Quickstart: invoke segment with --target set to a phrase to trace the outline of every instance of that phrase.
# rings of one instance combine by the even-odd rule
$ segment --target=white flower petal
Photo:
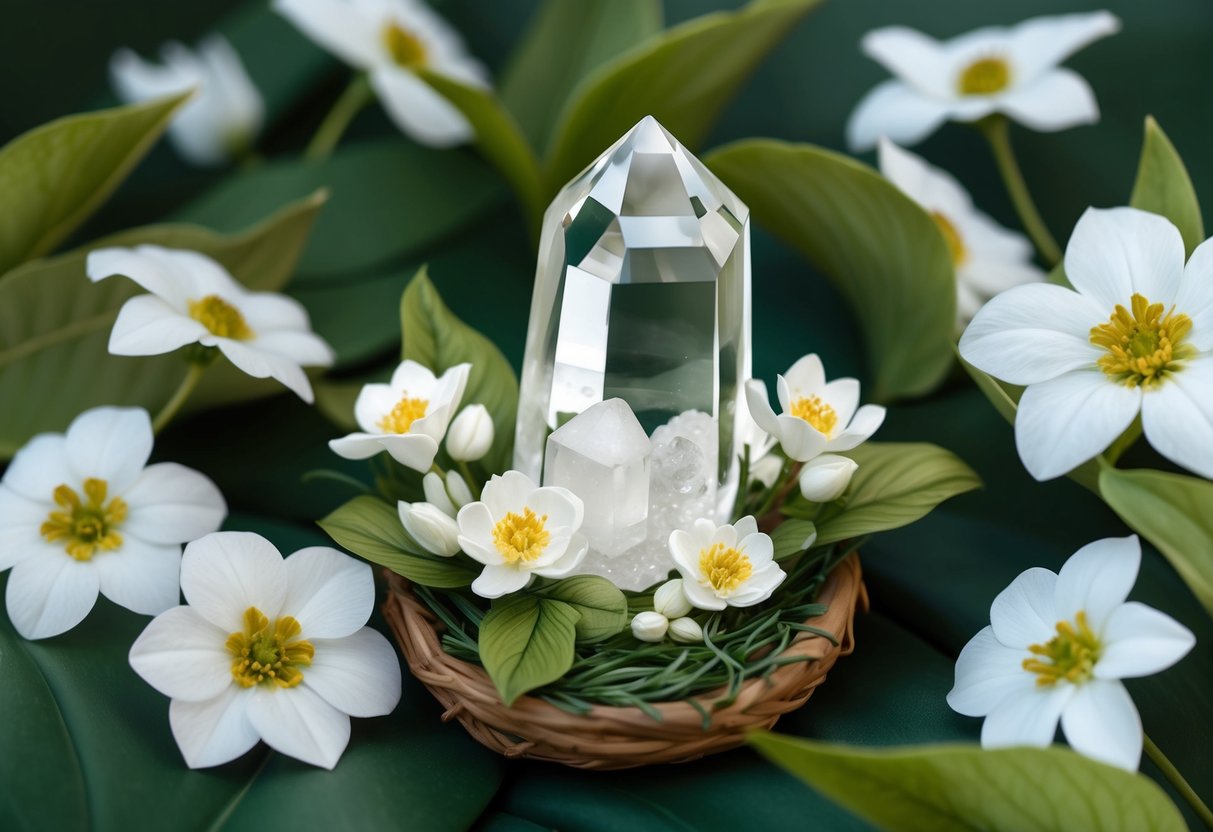
[[[782,377],[786,383],[788,392],[793,396],[798,398],[820,394],[826,383],[826,378],[823,364],[818,354],[807,354],[796,361]]]
[[[463,550],[472,558],[486,565],[493,566],[504,564],[504,559],[493,544],[492,532],[495,524],[489,507],[483,502],[473,502],[462,507],[456,517],[460,532],[458,539]]]
[[[747,408],[752,418],[760,429],[773,436],[778,436],[780,432],[780,426],[776,415],[770,404],[769,398],[766,386],[761,380],[751,379],[746,381],[744,386]]]
[[[1192,328],[1188,336],[1189,343],[1202,352],[1213,350],[1213,240],[1207,240],[1196,247],[1188,261],[1175,303],[1177,312],[1188,315],[1192,321]]]
[[[176,544],[166,545],[147,542],[127,533],[119,550],[95,553],[93,560],[98,575],[100,592],[116,604],[143,615],[156,615],[178,604],[180,600],[179,580],[181,555],[181,546]]]
[[[488,507],[493,518],[499,519],[509,512],[520,513],[524,511],[528,497],[538,487],[529,477],[518,471],[510,470],[501,475],[493,475],[482,491],[481,499]]]
[[[329,446],[332,451],[345,459],[358,460],[370,458],[385,450],[384,444],[380,440],[382,435],[359,432],[328,441]]]
[[[54,489],[61,484],[80,486],[67,460],[66,436],[60,434],[43,433],[33,437],[16,453],[0,482],[18,494],[28,499],[52,505]]]
[[[186,344],[195,343],[208,332],[204,325],[176,311],[165,301],[155,295],[145,294],[130,298],[121,308],[110,335],[108,350],[112,355],[127,356],[148,356],[173,352]]]
[[[1140,293],[1152,303],[1160,303],[1169,308],[1177,299],[1184,272],[1185,247],[1179,231],[1172,223],[1159,215],[1127,207],[1108,209],[1088,208],[1076,225],[1066,249],[1065,268],[1067,277],[1077,290],[1097,302],[1103,317],[1094,323],[1105,323],[1118,305],[1129,306],[1133,294]]]
[[[438,443],[429,435],[409,433],[410,434],[385,434],[377,437],[379,443],[395,461],[413,470],[420,471],[429,471],[438,452]]]
[[[860,385],[857,379],[851,378],[838,378],[824,385],[820,397],[834,409],[838,424],[845,426],[849,424],[856,413],[860,397]]]
[[[1059,477],[1102,452],[1130,426],[1140,409],[1141,391],[1111,381],[1100,369],[1075,371],[1028,387],[1021,397],[1015,423],[1016,442],[1020,457],[1030,474],[1041,481]]]
[[[243,285],[236,281],[223,265],[210,256],[194,250],[169,248],[155,245],[140,245],[135,250],[140,256],[157,265],[176,284],[187,288],[187,299],[195,300],[211,295],[216,295],[240,308],[247,293]],[[189,307],[187,302],[177,306],[184,311]],[[165,297],[172,304],[172,299]]]
[[[435,472],[428,472],[423,477],[422,482],[425,501],[434,506],[452,518],[457,516],[457,510],[450,496],[447,492],[447,482],[458,481],[459,475],[450,476],[445,480]]]
[[[1029,284],[1042,283],[1045,279],[1045,273],[1031,263],[979,258],[975,256],[957,271],[957,278],[988,299],[1014,287]]]
[[[1062,68],[1050,70],[1026,86],[1014,88],[999,98],[997,108],[1020,123],[1034,130],[1045,132],[1053,132],[1080,125],[1097,123],[1099,119],[1099,109],[1093,91],[1087,81],[1072,70]]]
[[[241,371],[255,378],[271,377],[280,382],[310,405],[314,398],[311,385],[300,365],[282,356],[256,348],[231,339],[218,338],[215,344],[228,359]]]
[[[951,88],[946,57],[938,41],[922,33],[904,26],[888,26],[868,32],[861,41],[862,51],[904,81],[925,93],[943,98],[949,97],[955,91]]]
[[[256,333],[258,340],[265,335],[273,333],[305,333],[311,331],[310,319],[305,307],[298,300],[282,294],[267,292],[256,292],[243,295],[239,301],[239,309],[249,327]]]
[[[98,575],[93,563],[78,561],[61,551],[42,557],[25,558],[11,569],[6,588],[6,604],[8,613],[14,627],[23,637],[33,640],[58,635],[73,628],[88,615],[95,603],[98,593]]]
[[[46,502],[31,500],[0,484],[0,571],[7,570],[25,558],[51,554],[55,547],[45,541],[41,534],[42,523],[46,521],[50,512],[59,508]],[[57,550],[63,551],[61,543]]]
[[[374,607],[375,593],[371,567],[329,547],[310,547],[298,551],[284,559],[288,590],[281,606],[283,613],[295,617],[303,629],[301,638],[340,639],[356,632],[366,624]]]
[[[561,555],[546,565],[537,565],[532,568],[533,573],[543,577],[554,578],[561,578],[567,576],[577,568],[588,552],[588,542],[582,534],[574,534],[565,544]]]
[[[1206,355],[1191,361],[1180,371],[1170,376],[1159,388],[1146,391],[1142,398],[1142,427],[1147,440],[1158,452],[1175,463],[1208,479],[1213,479],[1213,355]]]
[[[1058,617],[1054,601],[1058,576],[1050,570],[1038,567],[1032,567],[1018,575],[994,600],[991,607],[991,629],[998,641],[1006,647],[1016,649],[1022,658],[1027,647],[1033,644],[1044,644],[1054,635]]]
[[[883,423],[887,411],[883,406],[869,404],[860,407],[844,431],[826,443],[825,449],[834,452],[850,450],[861,444],[873,435]]]
[[[274,354],[305,367],[328,367],[334,363],[336,356],[334,351],[324,339],[312,332],[275,331],[260,334],[251,344],[258,349]]]
[[[231,669],[233,656],[224,646],[230,634],[211,624],[190,607],[178,606],[165,611],[150,622],[133,644],[129,652],[129,661],[136,673],[159,692],[175,700],[198,702],[212,699],[234,685]]]
[[[1183,658],[1195,644],[1195,636],[1189,629],[1164,613],[1136,602],[1127,602],[1114,609],[1108,617],[1100,634],[1103,648],[1093,674],[1098,679],[1120,679],[1147,676],[1169,668]]]
[[[1047,747],[1053,741],[1061,714],[1074,691],[1073,685],[1060,684],[1052,687],[1041,688],[1033,685],[1025,693],[1007,696],[990,711],[982,726],[981,746],[988,749],[1021,746]]]
[[[688,599],[695,608],[705,610],[724,610],[728,605],[725,599],[721,598],[709,587],[702,584],[697,573],[690,574],[680,571],[684,579],[684,591]]]
[[[781,414],[777,419],[780,444],[785,454],[792,459],[801,462],[806,462],[823,452],[829,444],[827,437],[805,420],[795,416]]]
[[[433,147],[450,147],[470,142],[476,137],[472,126],[458,109],[412,72],[394,67],[374,69],[370,74],[371,84],[388,114],[399,129],[419,143]]]
[[[1007,33],[1006,46],[1018,77],[1032,79],[1045,71],[1058,65],[1071,55],[1098,39],[1114,34],[1120,30],[1120,20],[1110,12],[1101,10],[1096,12],[1045,16],[1029,19],[1011,28]]]
[[[369,627],[365,627],[341,639],[314,639],[315,654],[311,665],[305,669],[303,684],[313,689],[326,701],[343,713],[358,717],[373,717],[389,714],[400,701],[402,683],[399,661],[392,646],[384,636]]]
[[[1143,733],[1139,714],[1126,689],[1119,681],[1091,680],[1078,686],[1061,715],[1061,725],[1067,741],[1074,750],[1090,758],[1131,771],[1136,771],[1139,765],[1143,742]]]
[[[169,717],[172,733],[188,767],[194,769],[216,766],[240,757],[256,745],[259,735],[247,718],[247,707],[254,695],[253,691],[245,690],[236,685],[229,685],[222,693],[214,698],[200,702],[189,702],[174,698],[170,705]]]
[[[889,80],[878,85],[863,98],[850,117],[847,126],[847,144],[854,153],[873,149],[882,135],[903,146],[914,145],[932,133],[949,118],[951,108],[948,101],[934,98],[916,90],[900,80]]]
[[[140,246],[135,248],[108,248],[95,250],[89,253],[86,264],[88,278],[94,282],[117,275],[125,276],[149,292],[165,301],[168,305],[182,313],[186,310],[191,288],[173,269],[165,267],[165,263],[146,257],[146,250],[151,247]]]
[[[310,764],[330,770],[334,768],[348,744],[350,736],[350,717],[328,703],[309,687],[302,684],[290,689],[258,688],[248,702],[247,716],[254,729],[270,747],[281,753]]]
[[[87,478],[98,478],[107,481],[110,497],[123,493],[136,480],[147,461],[152,449],[153,437],[150,419],[146,411],[140,408],[97,407],[84,412],[73,420],[66,433],[66,450],[68,463],[80,482]]]
[[[336,0],[273,0],[272,6],[274,10],[288,19],[308,37],[320,46],[355,68],[368,69],[381,50],[379,42],[380,35],[372,20],[356,12],[349,3]]]
[[[933,166],[917,155],[900,147],[883,136],[879,145],[879,165],[881,173],[900,190],[925,209],[941,213],[955,226],[959,228],[961,219],[969,215],[973,210],[970,195],[947,171]]]
[[[218,530],[227,513],[226,503],[214,482],[201,473],[175,463],[158,463],[145,468],[133,485],[121,495],[129,506],[129,514],[122,526],[122,534],[131,534],[149,542],[165,544],[181,544]]]
[[[1055,607],[1059,620],[1073,621],[1079,611],[1085,612],[1089,625],[1096,634],[1101,634],[1108,618],[1115,609],[1124,603],[1137,578],[1141,557],[1140,543],[1135,535],[1121,538],[1106,538],[1087,544],[1070,557],[1060,570],[1055,591]]]
[[[192,542],[186,547],[181,564],[181,587],[187,603],[211,623],[230,633],[242,630],[245,611],[254,606],[273,621],[279,616],[287,591],[287,572],[280,553],[270,542],[257,534],[242,532],[217,532]]]
[[[1035,685],[1035,676],[1022,668],[1025,651],[1008,647],[1000,642],[990,625],[977,633],[962,650],[956,662],[954,688],[947,694],[947,702],[952,709],[966,716],[983,717],[990,713],[1004,701],[1013,696],[1030,696]]]
[[[497,598],[522,589],[528,584],[531,578],[531,572],[503,565],[486,565],[479,576],[473,581],[471,588],[474,593],[484,598]]]

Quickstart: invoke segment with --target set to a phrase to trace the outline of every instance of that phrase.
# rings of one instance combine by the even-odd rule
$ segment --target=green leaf
[[[404,529],[395,506],[375,496],[359,495],[318,521],[318,525],[341,546],[366,560],[384,566],[418,584],[440,588],[460,588],[470,585],[480,572],[465,556],[439,557],[426,552]]]
[[[0,150],[0,231],[0,275],[25,261],[50,253],[110,195],[163,132],[177,108],[189,94],[153,100],[149,102],[61,118],[21,135]]]
[[[436,374],[462,362],[471,362],[472,368],[462,404],[481,403],[492,413],[495,431],[493,447],[481,462],[489,473],[504,471],[511,463],[518,395],[518,383],[512,367],[498,348],[488,339],[456,317],[445,304],[423,267],[410,283],[401,300],[401,316],[403,336],[403,358],[416,361],[428,367]]]
[[[664,34],[600,67],[577,87],[563,113],[551,144],[546,171],[549,194],[554,192],[647,115],[653,115],[681,142],[693,150],[701,144],[726,104],[763,59],[819,1],[817,0],[755,0],[737,11],[708,14],[667,30]]]
[[[480,626],[479,647],[481,660],[506,705],[511,705],[520,695],[558,679],[572,666],[578,611],[569,604],[532,595],[513,595],[495,602]]]
[[[576,623],[577,641],[582,642],[599,641],[621,632],[627,624],[628,601],[624,593],[608,580],[598,576],[585,575],[563,579],[542,590],[543,597],[565,602],[581,614]]]
[[[1187,828],[1180,814],[1158,785],[1143,776],[1099,763],[1064,748],[983,750],[976,746],[946,745],[873,750],[809,741],[756,731],[749,740],[763,755],[854,813],[880,827],[915,832],[965,832],[976,829],[1011,830],[1101,830],[1105,832],[1183,832]]]
[[[750,208],[756,221],[806,257],[832,280],[850,303],[863,329],[874,378],[874,398],[881,400],[927,393],[943,380],[952,363],[956,281],[947,247],[938,229],[926,212],[871,168],[839,154],[819,148],[767,140],[745,140],[710,154],[705,161]]]
[[[518,120],[532,146],[541,150],[545,148],[557,117],[576,85],[592,71],[607,61],[656,35],[662,29],[662,10],[660,0],[581,0],[574,4],[563,0],[544,0],[501,78],[501,99]]]
[[[1098,483],[1101,496],[1129,527],[1141,534],[1159,549],[1210,614],[1213,615],[1213,483],[1195,477],[1150,470],[1123,470],[1104,464],[1099,472]]]
[[[119,275],[91,285],[85,274],[86,253],[97,248],[148,243],[199,251],[214,257],[250,288],[265,291],[280,289],[291,274],[325,194],[320,192],[283,209],[240,235],[226,237],[192,225],[159,225],[126,231],[65,254],[28,263],[0,278],[0,401],[37,401],[38,407],[0,407],[0,459],[10,457],[31,435],[44,430],[62,430],[78,412],[97,405],[141,406],[153,411],[164,403],[185,374],[185,363],[176,355],[136,358],[109,355],[107,348],[109,333],[122,303],[145,290]],[[267,380],[251,379],[223,363],[209,372],[191,404],[194,408],[279,392],[280,387]]]
[[[817,523],[818,533],[817,545],[822,545],[908,525],[924,516],[942,502],[954,496],[981,487],[981,480],[962,460],[940,447],[925,443],[884,443],[868,442],[845,454],[859,464],[844,499],[844,507],[840,514],[823,516]]]
[[[1183,162],[1172,143],[1151,115],[1145,121],[1143,144],[1138,168],[1129,205],[1164,216],[1179,228],[1188,256],[1205,238],[1203,221],[1195,190]]]
[[[795,518],[787,518],[771,533],[774,549],[774,556],[777,561],[805,551],[810,545],[814,545],[817,530],[815,525],[812,521]]]

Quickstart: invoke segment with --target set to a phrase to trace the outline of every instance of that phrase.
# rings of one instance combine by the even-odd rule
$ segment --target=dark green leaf
[[[572,666],[578,611],[570,604],[533,595],[513,595],[497,601],[481,623],[479,639],[480,658],[504,702],[510,706],[520,695],[558,679]]]
[[[804,519],[790,518],[783,521],[771,534],[774,547],[774,555],[776,560],[780,560],[802,552],[812,545],[817,535],[815,523]]]
[[[541,592],[544,597],[562,601],[573,607],[581,615],[576,624],[578,642],[595,642],[612,636],[623,630],[628,621],[628,605],[626,596],[614,584],[602,577],[586,575],[562,579]]]
[[[1203,221],[1195,190],[1182,160],[1171,142],[1153,117],[1146,117],[1143,144],[1137,173],[1130,199],[1130,206],[1165,216],[1180,229],[1188,256],[1205,238]]]

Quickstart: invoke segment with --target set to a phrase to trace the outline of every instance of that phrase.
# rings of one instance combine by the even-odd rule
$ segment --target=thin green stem
[[[154,418],[152,424],[153,434],[159,434],[178,413],[198,384],[203,374],[209,365],[201,362],[190,362],[187,372],[177,390]]]
[[[1193,810],[1208,828],[1213,830],[1213,813],[1178,770],[1148,735],[1144,735],[1144,748],[1147,755],[1162,772],[1172,785],[1189,804]]]
[[[373,100],[374,95],[368,79],[363,73],[354,78],[334,104],[319,127],[305,150],[304,158],[310,161],[318,161],[327,158],[334,151],[343,135],[358,113]]]
[[[479,498],[481,490],[466,461],[456,461],[456,465],[467,485],[474,497]]]
[[[1030,194],[1011,145],[1008,120],[1002,115],[992,115],[976,123],[990,146],[1002,179],[1023,226],[1042,257],[1051,268],[1061,261],[1060,248],[1045,224]]]
[[[778,477],[766,496],[760,507],[754,514],[755,519],[760,519],[768,513],[774,505],[780,495],[787,484],[789,474],[794,464],[793,459],[787,458],[784,462]]]

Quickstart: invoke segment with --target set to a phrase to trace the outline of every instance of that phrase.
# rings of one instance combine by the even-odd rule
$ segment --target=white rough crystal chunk
[[[567,488],[583,500],[585,507],[583,530],[592,550],[606,557],[617,555],[644,540],[649,507],[651,442],[628,404],[620,398],[614,398],[593,405],[557,429],[547,439],[543,484]]]

